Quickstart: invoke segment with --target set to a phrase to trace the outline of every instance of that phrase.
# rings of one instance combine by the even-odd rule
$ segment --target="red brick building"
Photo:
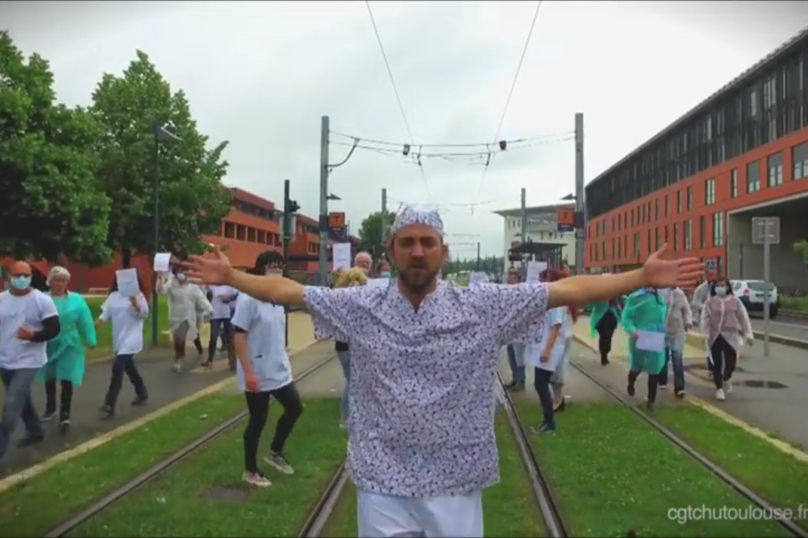
[[[596,271],[611,271],[634,267],[667,241],[672,257],[695,256],[707,261],[718,273],[735,278],[760,278],[758,266],[762,266],[758,247],[751,241],[751,217],[780,215],[782,239],[773,254],[780,256],[781,279],[791,281],[807,275],[805,267],[791,250],[791,245],[800,238],[790,230],[801,228],[808,235],[808,140],[808,32],[802,33],[713,95],[689,113],[586,185],[587,216],[585,266]]]
[[[252,267],[257,256],[266,250],[276,250],[282,253],[281,229],[282,207],[277,207],[275,203],[239,188],[231,188],[233,201],[230,213],[222,220],[220,233],[202,236],[202,241],[222,247],[234,267],[245,269]],[[299,214],[296,219],[296,229],[295,236],[289,247],[289,269],[297,273],[315,273],[318,265],[320,244],[317,220]],[[121,255],[116,255],[112,263],[103,267],[94,268],[67,261],[65,265],[72,275],[71,288],[77,291],[108,288],[114,279],[115,271],[122,267]],[[134,255],[130,266],[137,268],[145,286],[148,290],[151,285],[151,257],[146,255]],[[35,261],[31,264],[42,275],[46,275],[49,269],[47,262]],[[358,248],[359,239],[351,235],[350,239],[354,249]],[[0,267],[11,263],[10,259],[0,259]]]

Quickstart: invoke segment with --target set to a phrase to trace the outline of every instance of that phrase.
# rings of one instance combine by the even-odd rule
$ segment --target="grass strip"
[[[500,462],[501,479],[499,483],[483,491],[484,528],[484,537],[542,537],[547,535],[544,523],[534,497],[532,488],[520,458],[516,442],[512,435],[506,416],[503,412],[498,412],[495,424]],[[351,484],[341,497],[332,516],[323,532],[322,536],[327,538],[358,537],[357,517],[357,489]]]
[[[110,358],[113,354],[112,343],[112,331],[110,323],[101,323],[96,327],[97,337],[97,346],[93,349],[87,350],[86,359],[91,362]],[[168,313],[168,302],[164,296],[159,296],[157,312],[159,328],[158,341],[159,345],[168,345],[170,341],[170,336],[164,333],[170,329]],[[98,319],[102,305],[107,296],[100,297],[94,296],[85,298],[90,309],[94,320]],[[144,321],[143,332],[145,342],[151,342],[152,318],[155,310],[151,309],[148,318]]]
[[[678,406],[674,408],[659,408],[656,418],[709,459],[723,468],[741,482],[764,498],[774,507],[791,509],[795,516],[795,522],[808,529],[808,514],[805,509],[808,498],[808,465],[737,426],[729,423],[696,406]]]
[[[49,469],[0,494],[0,537],[39,537],[79,510],[87,506],[107,492],[121,485],[155,463],[231,417],[244,407],[243,395],[221,394],[204,396],[141,427],[128,432],[96,448]]]
[[[304,412],[287,442],[288,457],[295,470],[294,476],[281,475],[267,464],[259,465],[273,484],[268,488],[251,487],[241,481],[243,470],[242,425],[187,458],[165,473],[73,531],[70,536],[115,537],[148,537],[295,536],[318,501],[325,487],[344,458],[346,449],[346,433],[339,428],[339,399],[310,399],[304,403]],[[281,407],[273,403],[259,455],[267,453]]]
[[[788,536],[787,531],[774,521],[757,519],[747,516],[751,503],[620,404],[582,404],[570,406],[557,417],[558,433],[550,436],[531,436],[531,443],[539,461],[545,468],[571,534],[578,537],[651,536],[686,537],[721,537],[725,536],[754,537]],[[520,401],[517,405],[521,418],[528,424],[539,423],[542,415],[537,403]]]

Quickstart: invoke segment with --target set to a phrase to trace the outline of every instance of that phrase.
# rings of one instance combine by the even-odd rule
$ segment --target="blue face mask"
[[[389,271],[384,271],[386,272],[382,272],[381,275],[382,278],[390,278],[391,275]]]
[[[30,287],[31,281],[31,277],[23,276],[18,277],[11,277],[10,282],[11,287],[17,290],[24,290]]]

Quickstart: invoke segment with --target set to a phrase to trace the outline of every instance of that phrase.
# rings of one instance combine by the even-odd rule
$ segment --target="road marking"
[[[235,378],[229,377],[181,399],[166,405],[140,418],[86,441],[71,449],[60,453],[40,463],[34,465],[17,473],[0,480],[0,493],[49,469],[60,463],[65,462],[105,444],[115,438],[133,430],[203,397],[225,389],[231,384],[235,385]]]
[[[724,411],[701,399],[689,394],[684,401],[701,408],[714,416],[742,429],[748,433],[765,441],[779,450],[794,457],[799,461],[804,463],[808,463],[808,454],[784,441],[774,438],[769,434],[753,425],[739,418]],[[583,337],[574,333],[575,340],[591,350],[597,353],[597,348]],[[685,373],[692,381],[697,381],[697,385],[706,386],[712,384],[686,370]]]

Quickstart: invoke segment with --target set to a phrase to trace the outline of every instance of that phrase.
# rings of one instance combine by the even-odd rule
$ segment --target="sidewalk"
[[[757,340],[753,347],[745,346],[741,348],[738,367],[733,377],[733,389],[724,402],[715,401],[715,389],[707,374],[705,351],[688,344],[685,349],[686,389],[688,394],[695,396],[735,417],[782,438],[799,447],[808,447],[808,421],[804,420],[805,412],[808,407],[808,362],[805,351],[791,346],[771,344],[769,359],[763,358],[763,343]],[[619,329],[615,332],[610,358],[611,362],[626,365],[628,345],[626,332]],[[582,317],[574,328],[576,340],[592,349],[597,350],[597,338],[591,338],[588,317]],[[599,361],[594,352],[590,357],[590,362]],[[620,369],[625,373],[626,366]]]
[[[56,454],[146,415],[164,406],[191,395],[230,376],[226,356],[218,355],[212,369],[198,368],[199,358],[190,341],[187,346],[186,367],[194,370],[180,373],[173,372],[173,349],[159,348],[145,351],[136,358],[136,363],[149,391],[149,403],[144,407],[131,407],[130,402],[135,397],[131,385],[126,378],[119,399],[116,419],[106,420],[99,419],[99,409],[103,402],[110,378],[111,364],[110,360],[88,363],[83,385],[75,389],[71,416],[72,425],[69,432],[61,434],[57,423],[44,423],[46,438],[44,442],[23,450],[17,450],[12,446],[4,461],[5,471],[10,474],[49,458]],[[290,355],[300,352],[315,341],[309,315],[301,312],[290,314],[289,333]],[[36,380],[33,389],[34,404],[41,414],[44,410],[45,398],[43,384]],[[12,443],[23,434],[24,428],[20,422]],[[0,402],[5,401],[5,391],[0,385]],[[203,338],[203,346],[207,355],[207,340]],[[296,363],[294,356],[291,362]]]

